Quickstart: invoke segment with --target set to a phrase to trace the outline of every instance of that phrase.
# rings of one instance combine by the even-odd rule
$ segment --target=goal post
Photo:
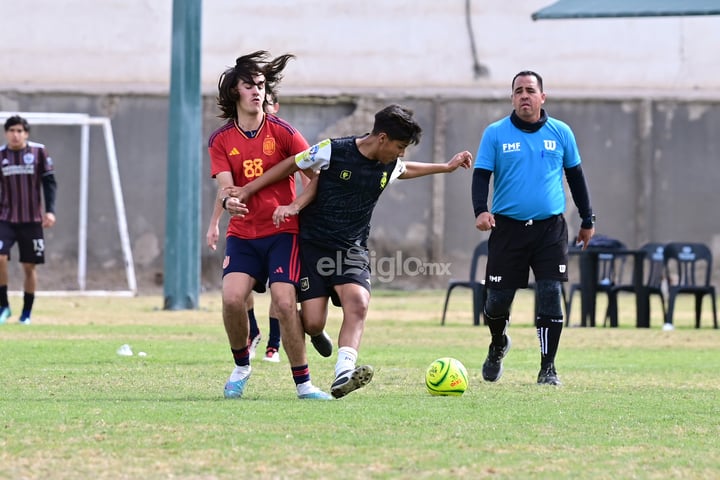
[[[27,120],[32,125],[80,126],[80,181],[78,235],[78,264],[77,273],[78,291],[44,291],[37,294],[54,295],[81,295],[96,296],[105,295],[134,296],[137,292],[137,283],[127,223],[127,219],[118,167],[118,163],[111,123],[109,117],[95,117],[81,113],[58,113],[14,112],[0,111],[0,121],[4,122],[13,115],[19,115]],[[90,154],[89,156],[90,130],[92,126],[102,127],[117,221],[117,226],[120,239],[127,281],[127,290],[86,290],[87,262],[88,203]]]

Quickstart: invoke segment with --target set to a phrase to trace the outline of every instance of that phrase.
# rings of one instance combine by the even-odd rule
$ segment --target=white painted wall
[[[560,20],[532,21],[531,14],[554,0],[471,0],[472,20],[480,63],[489,69],[489,77],[475,79],[463,0],[366,0],[358,3],[345,0],[266,0],[258,3],[235,0],[204,0],[203,5],[203,42],[202,83],[206,93],[215,91],[218,75],[239,55],[262,48],[274,54],[293,53],[299,58],[286,69],[285,93],[315,93],[326,95],[355,91],[428,90],[474,90],[480,95],[507,95],[512,76],[520,69],[535,69],[545,77],[547,89],[596,96],[630,90],[688,95],[715,95],[720,89],[720,17]],[[141,93],[167,92],[169,88],[172,0],[26,0],[20,1],[2,0],[3,34],[3,65],[0,77],[0,90]]]

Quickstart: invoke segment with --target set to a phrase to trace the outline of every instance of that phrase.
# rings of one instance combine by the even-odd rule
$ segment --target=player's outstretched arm
[[[246,202],[250,197],[262,189],[268,186],[284,179],[293,174],[299,170],[295,162],[295,156],[293,155],[285,159],[266,171],[261,175],[242,187],[234,186],[229,186],[224,189],[225,195],[237,198],[242,202]]]
[[[408,162],[405,162],[406,170],[403,174],[398,177],[401,179],[409,179],[439,173],[450,173],[461,167],[468,170],[472,164],[472,154],[466,150],[455,154],[449,162],[445,163]]]

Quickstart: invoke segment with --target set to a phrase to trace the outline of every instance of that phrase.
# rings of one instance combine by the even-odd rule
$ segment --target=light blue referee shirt
[[[542,220],[564,212],[566,207],[566,201],[563,182],[564,173],[563,169],[579,165],[581,161],[574,135],[569,126],[562,121],[549,117],[544,125],[536,132],[525,132],[515,127],[508,116],[488,126],[484,133],[476,156],[475,167],[493,171],[493,195],[491,213],[507,216],[517,220]]]

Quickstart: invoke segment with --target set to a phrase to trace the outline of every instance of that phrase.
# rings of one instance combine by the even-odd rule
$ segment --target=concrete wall
[[[598,219],[598,231],[637,246],[647,241],[693,240],[709,243],[720,257],[719,189],[720,63],[711,61],[720,39],[716,17],[531,21],[530,13],[551,3],[547,0],[501,1],[436,2],[403,0],[350,3],[342,0],[274,1],[257,4],[217,0],[203,2],[202,37],[203,139],[219,124],[213,98],[219,73],[239,55],[258,49],[298,55],[287,69],[281,91],[281,115],[299,128],[310,142],[323,137],[368,131],[375,111],[393,100],[413,107],[425,131],[421,145],[409,149],[409,160],[443,161],[458,150],[475,152],[484,126],[510,112],[509,83],[519,69],[533,68],[545,76],[549,113],[569,123],[576,132]],[[80,112],[112,118],[132,245],[141,290],[154,289],[161,278],[164,237],[171,26],[172,2],[131,0],[102,2],[29,0],[5,10],[4,70],[0,78],[0,111]],[[386,192],[375,211],[371,244],[379,257],[402,254],[431,262],[449,262],[451,276],[465,276],[471,248],[483,235],[473,229],[469,171],[399,183]],[[47,144],[58,166],[58,225],[48,232],[48,266],[42,270],[41,289],[72,288],[76,286],[79,133],[76,128],[36,126],[32,137]],[[102,135],[93,130],[91,141],[90,231],[88,288],[123,288],[124,274]],[[218,284],[222,253],[203,250],[203,286],[214,289]],[[444,285],[448,276],[400,275],[391,285]],[[197,234],[204,238],[214,187],[209,177],[203,178],[203,229]],[[571,228],[578,228],[573,204],[568,209]],[[15,275],[10,288],[19,288],[19,277]],[[205,154],[202,172],[210,172]]]
[[[717,91],[720,86],[720,64],[711,60],[720,41],[717,17],[653,18],[531,21],[531,13],[550,4],[552,0],[448,0],[367,0],[359,3],[342,0],[276,0],[250,3],[233,0],[203,1],[202,36],[202,84],[208,95],[215,91],[218,74],[240,54],[263,48],[275,54],[294,52],[299,59],[288,67],[285,89],[326,95],[338,92],[402,90],[485,89],[506,96],[510,78],[520,69],[533,68],[546,76],[551,91],[579,90],[601,96],[604,92],[622,89],[656,90],[667,92]],[[172,0],[107,0],[92,2],[85,0],[25,0],[3,9],[4,29],[3,74],[0,78],[0,90],[8,89],[93,92],[167,92],[170,70]],[[480,76],[474,66],[476,61],[482,67]]]
[[[598,232],[617,238],[634,247],[648,241],[702,241],[710,244],[720,257],[720,224],[716,210],[720,200],[720,169],[717,162],[720,140],[712,133],[720,130],[720,104],[707,102],[654,101],[646,99],[598,100],[564,99],[547,102],[549,113],[568,122],[575,130],[598,219]],[[39,106],[44,111],[83,111],[112,118],[132,245],[141,288],[152,288],[162,269],[165,218],[167,98],[159,96],[15,95],[11,98],[20,111]],[[380,200],[373,219],[372,247],[378,258],[395,257],[400,250],[405,259],[412,257],[429,262],[451,262],[450,275],[465,276],[472,246],[484,235],[475,230],[470,198],[471,172],[459,171],[452,174],[399,182],[391,187]],[[467,149],[475,153],[483,127],[510,110],[508,100],[430,97],[344,98],[333,101],[303,97],[284,97],[280,114],[298,127],[311,142],[324,137],[366,132],[372,126],[372,114],[386,103],[397,101],[413,108],[424,130],[422,143],[409,149],[407,159],[417,161],[444,161],[457,151]],[[47,231],[48,264],[54,266],[42,282],[45,288],[75,288],[78,218],[79,132],[76,127],[35,126],[31,136],[47,144],[56,162],[59,187],[57,227]],[[88,288],[107,288],[108,282],[122,288],[124,272],[103,139],[98,130],[91,135],[90,231]],[[210,289],[218,286],[222,252],[212,253],[203,248],[203,284]],[[426,276],[406,273],[395,276],[392,286],[443,285],[448,276]],[[203,180],[203,230],[197,234],[204,236],[215,186],[208,174]],[[203,139],[219,124],[211,96],[205,98]],[[567,214],[573,234],[578,228],[577,212],[570,201]],[[202,172],[209,172],[209,161],[205,152]],[[7,109],[0,99],[0,110]]]

